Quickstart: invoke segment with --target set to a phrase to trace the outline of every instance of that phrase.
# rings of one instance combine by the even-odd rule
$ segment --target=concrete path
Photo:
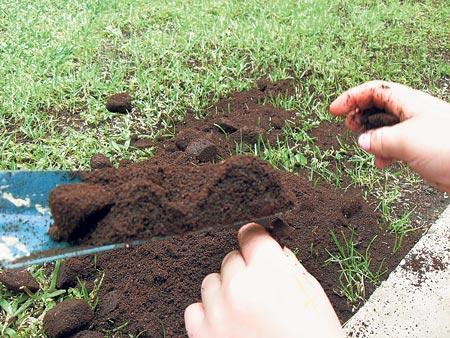
[[[405,338],[413,337],[422,338],[443,338],[450,337],[450,205],[435,223],[413,248],[401,263],[372,295],[366,304],[347,322],[345,329],[348,337],[382,337]]]

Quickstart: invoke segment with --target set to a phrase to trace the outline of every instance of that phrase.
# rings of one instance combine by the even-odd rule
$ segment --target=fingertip
[[[202,295],[207,292],[211,293],[211,289],[214,292],[219,289],[220,289],[221,285],[221,277],[219,273],[210,273],[203,279],[201,287]]]
[[[351,112],[350,111],[346,117],[345,123],[347,128],[352,131],[355,132],[359,131],[361,128],[361,120],[360,113],[358,108],[355,109],[354,108]]]
[[[335,99],[330,105],[329,108],[330,113],[335,116],[339,116],[346,115],[353,109],[354,109],[354,105],[351,94],[350,96],[348,91],[346,91]]]
[[[185,326],[187,333],[190,338],[197,337],[205,317],[204,308],[202,303],[193,303],[186,308],[184,314]]]
[[[280,246],[261,225],[254,223],[250,223],[240,228],[238,235],[238,239],[242,256],[246,264],[248,264],[253,261],[275,260],[282,256],[282,251]]]
[[[335,116],[336,116],[340,115],[338,107],[339,107],[338,102],[339,97],[333,101],[329,106],[328,108],[330,113]]]
[[[371,138],[370,133],[366,133],[368,132],[361,134],[358,139],[358,144],[363,150],[367,152],[370,151],[370,146]]]
[[[252,222],[244,225],[239,229],[238,234],[238,239],[240,243],[245,239],[250,236],[252,236],[257,233],[265,233],[266,231],[261,225]]]

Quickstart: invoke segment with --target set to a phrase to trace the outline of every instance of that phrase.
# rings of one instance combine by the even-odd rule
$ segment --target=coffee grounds
[[[100,153],[96,153],[98,154],[93,155],[90,160],[90,165],[91,169],[101,169],[105,168],[112,167],[112,165],[111,160],[105,155]]]
[[[44,317],[43,324],[45,332],[49,338],[61,338],[70,336],[84,329],[88,328],[94,316],[94,314],[90,307],[85,301],[78,299],[69,299],[57,304],[55,307],[48,311]]]
[[[52,211],[52,215],[55,223],[49,230],[49,234],[56,240],[68,241],[83,235],[90,230],[91,225],[94,224],[106,214],[111,206],[113,196],[100,185],[80,184],[74,184],[60,186],[51,191],[49,198],[49,204]]]
[[[15,292],[24,292],[25,288],[34,293],[39,290],[39,285],[32,275],[26,270],[6,270],[0,272],[0,282],[8,289]]]
[[[406,258],[405,263],[402,267],[404,269],[411,272],[415,275],[416,279],[413,283],[414,286],[420,287],[430,276],[429,272],[436,271],[442,271],[447,268],[447,264],[441,258],[431,251],[427,249],[422,249],[421,251],[414,254]]]
[[[122,93],[117,93],[112,95],[108,98],[106,103],[106,107],[108,111],[113,112],[125,114],[126,113],[131,112],[132,108],[132,99],[131,97],[128,93],[124,92]]]
[[[70,337],[71,338],[104,338],[104,336],[101,332],[97,331],[84,330]]]
[[[140,246],[116,250],[96,256],[96,268],[105,274],[99,293],[99,303],[92,330],[111,330],[126,323],[122,332],[138,334],[142,337],[185,337],[183,314],[187,305],[200,300],[200,284],[208,273],[219,271],[222,259],[230,251],[237,248],[236,230],[223,225],[239,219],[251,221],[257,216],[285,210],[272,222],[271,231],[280,242],[298,253],[298,257],[311,274],[319,280],[342,322],[352,315],[352,307],[339,292],[338,279],[340,273],[337,266],[324,264],[329,257],[327,250],[334,253],[337,249],[330,236],[332,231],[340,238],[343,233],[348,239],[353,232],[357,232],[358,250],[363,253],[371,241],[372,268],[377,269],[383,260],[386,271],[392,271],[417,238],[406,237],[403,246],[395,256],[391,255],[395,239],[380,226],[375,204],[365,201],[358,190],[342,191],[328,185],[313,186],[306,177],[273,169],[263,161],[250,157],[235,157],[218,164],[204,163],[186,150],[192,142],[204,138],[216,146],[218,159],[227,158],[235,151],[236,143],[242,143],[247,129],[260,128],[265,142],[274,142],[283,137],[282,129],[296,114],[269,105],[266,101],[278,95],[293,95],[293,81],[284,81],[277,85],[264,80],[258,84],[258,88],[231,94],[229,98],[220,100],[210,111],[207,118],[200,120],[188,115],[185,123],[178,125],[176,137],[156,144],[157,152],[153,158],[138,164],[127,163],[125,168],[97,170],[83,174],[85,184],[98,186],[115,196],[113,205],[107,215],[98,221],[96,226],[89,234],[72,238],[83,243],[101,243],[181,230],[191,230],[213,224],[215,229],[200,233],[182,233],[177,236],[147,243]],[[93,256],[78,258],[85,266],[92,266]],[[367,298],[376,287],[367,282],[365,289]],[[92,273],[81,278],[92,283],[98,274]],[[175,222],[188,219],[182,225]],[[150,220],[161,220],[153,224]]]
[[[128,322],[126,332],[143,332],[143,337],[162,337],[162,331],[169,337],[185,337],[183,314],[185,307],[192,303],[200,300],[200,286],[203,279],[209,273],[219,271],[221,262],[226,253],[238,248],[236,230],[218,226],[214,231],[192,234],[185,234],[178,237],[152,242],[133,248],[116,250],[107,254],[98,255],[96,261],[97,268],[105,274],[99,297],[99,306],[94,323],[94,329],[99,330],[112,329],[116,326]],[[290,232],[277,232],[282,227],[276,223],[275,235],[281,243],[298,252],[298,256],[304,265],[321,283],[325,289],[341,319],[345,320],[352,314],[349,304],[338,293],[337,281],[339,273],[334,265],[323,266],[328,256],[326,250],[335,251],[335,247],[330,238],[330,231],[334,231],[339,236],[342,230],[349,238],[349,234],[353,229],[358,232],[359,250],[364,250],[375,234],[379,236],[372,245],[371,252],[377,253],[373,267],[377,267],[383,257],[389,257],[393,242],[393,237],[381,231],[372,207],[363,201],[360,196],[324,187],[312,187],[305,178],[286,173],[278,172],[282,185],[289,184],[299,202],[292,211],[283,214],[281,222],[289,225]],[[87,265],[92,263],[92,257],[84,257],[80,259]],[[345,214],[343,206],[352,205],[351,214]],[[391,270],[398,262],[389,262],[386,267]],[[368,295],[373,290],[374,286],[366,285]]]
[[[364,129],[367,130],[379,128],[385,126],[391,126],[396,124],[400,122],[400,120],[397,116],[387,112],[385,110],[373,107],[363,111],[361,115],[361,123]]]
[[[51,192],[49,201],[55,223],[50,234],[58,234],[53,238],[72,241],[84,244],[102,244],[167,235],[171,235],[203,228],[213,225],[226,224],[263,217],[289,209],[293,204],[293,197],[280,184],[270,165],[262,160],[248,156],[236,156],[216,164],[210,164],[200,167],[185,165],[174,166],[161,162],[157,159],[124,168],[105,170],[101,173],[96,172],[91,176],[85,178],[87,183],[59,186]]]

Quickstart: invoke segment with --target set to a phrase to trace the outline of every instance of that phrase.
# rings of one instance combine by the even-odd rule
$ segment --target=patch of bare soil
[[[353,233],[357,234],[357,250],[364,251],[371,241],[372,267],[377,268],[382,261],[388,272],[392,271],[421,234],[407,236],[401,249],[395,255],[391,254],[395,239],[380,224],[374,203],[366,202],[358,189],[344,192],[326,184],[313,186],[305,176],[276,170],[262,160],[246,156],[229,157],[235,152],[236,143],[249,146],[258,141],[274,142],[283,136],[282,129],[288,119],[295,122],[295,114],[263,103],[265,99],[279,95],[291,95],[294,89],[292,80],[273,83],[263,79],[254,90],[234,93],[217,103],[206,119],[198,120],[189,115],[185,123],[178,125],[175,138],[156,142],[157,151],[155,156],[141,163],[125,163],[119,168],[105,168],[83,173],[83,183],[69,187],[61,187],[52,192],[50,200],[55,222],[51,232],[53,237],[83,244],[101,244],[169,234],[174,236],[161,240],[97,255],[95,262],[92,256],[68,260],[63,265],[58,286],[67,287],[75,284],[77,277],[91,284],[100,272],[105,274],[99,296],[99,303],[90,329],[100,331],[113,329],[125,323],[123,332],[137,334],[141,337],[185,337],[183,313],[186,306],[200,300],[200,283],[207,274],[219,270],[222,259],[229,251],[237,248],[236,230],[225,225],[235,221],[251,221],[265,215],[279,214],[268,223],[268,228],[280,243],[298,251],[298,257],[311,274],[317,278],[324,288],[341,320],[346,321],[352,314],[352,307],[339,292],[337,265],[324,265],[329,253],[337,250],[330,236],[331,232],[348,237]],[[336,126],[330,124],[315,135],[327,145],[335,145]],[[375,286],[365,283],[366,297],[371,294]],[[201,233],[185,233],[185,231],[213,227]]]

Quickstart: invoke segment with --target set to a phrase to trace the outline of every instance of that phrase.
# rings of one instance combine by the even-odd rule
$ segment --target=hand
[[[344,337],[340,324],[320,284],[308,273],[289,249],[283,248],[259,225],[252,223],[241,228],[238,237],[241,250],[230,252],[223,260],[220,273],[214,273],[207,276],[202,283],[201,292],[202,302],[190,305],[185,312],[185,325],[190,338],[269,338],[280,337],[284,338],[319,337]]]
[[[346,116],[346,124],[349,129],[357,132],[361,127],[361,112],[374,106],[398,116],[401,122],[393,126],[370,130],[360,135],[358,142],[362,149],[375,155],[377,167],[382,168],[397,160],[404,161],[427,181],[444,191],[450,192],[450,104],[425,93],[400,84],[381,81],[372,81],[346,91],[339,96],[330,106],[330,112],[336,116]]]

